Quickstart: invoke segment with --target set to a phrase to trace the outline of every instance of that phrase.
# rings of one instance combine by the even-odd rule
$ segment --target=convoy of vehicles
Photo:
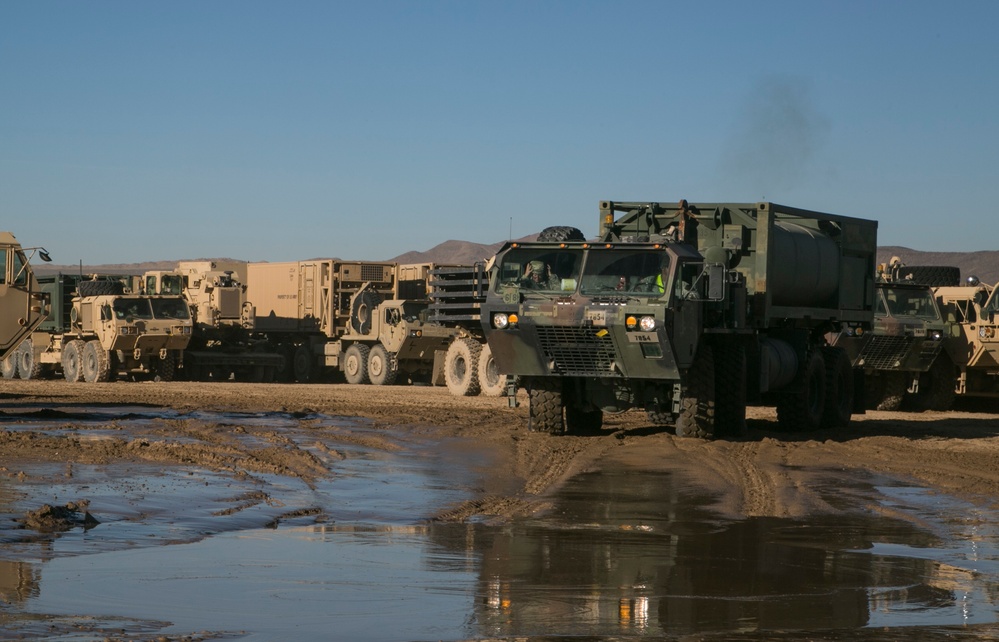
[[[744,427],[746,404],[775,405],[782,429],[799,430],[847,425],[855,408],[854,372],[845,349],[828,344],[826,336],[846,328],[869,331],[873,320],[877,222],[792,208],[766,202],[752,204],[620,203],[607,201],[600,203],[600,239],[586,243],[580,231],[565,227],[543,232],[535,243],[507,242],[496,255],[490,286],[481,310],[486,339],[501,372],[516,376],[529,394],[529,417],[534,429],[552,433],[580,433],[601,427],[603,413],[643,407],[656,422],[675,422],[677,435],[706,437],[739,433]],[[507,385],[512,404],[517,383]]]
[[[876,409],[947,410],[957,396],[999,397],[999,294],[973,277],[961,286],[957,267],[905,266],[899,259],[875,268],[876,221],[786,207],[772,203],[658,203],[605,201],[600,204],[600,235],[590,242],[574,227],[549,227],[532,243],[508,242],[488,264],[447,265],[321,260],[281,263],[189,261],[138,276],[34,275],[24,252],[10,233],[0,233],[0,250],[4,255],[0,357],[3,378],[60,375],[71,381],[107,381],[119,377],[169,379],[308,382],[337,377],[354,384],[388,385],[401,381],[445,384],[454,395],[507,395],[513,405],[519,388],[527,390],[531,428],[553,434],[586,432],[602,426],[603,413],[643,408],[653,423],[675,423],[677,435],[707,437],[738,434],[744,427],[746,405],[775,405],[782,430],[803,430],[847,425],[853,412]]]

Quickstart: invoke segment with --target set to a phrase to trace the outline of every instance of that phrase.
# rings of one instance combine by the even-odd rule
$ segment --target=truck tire
[[[41,378],[44,368],[43,364],[36,362],[32,342],[30,338],[23,341],[18,348],[16,355],[18,376],[25,380]]]
[[[660,426],[675,425],[677,417],[678,416],[669,411],[660,409],[647,409],[647,419],[652,425]]]
[[[98,340],[89,340],[85,345],[82,356],[82,378],[88,383],[107,382],[109,379],[109,359],[107,351],[105,351]]]
[[[905,398],[907,386],[905,374],[897,371],[883,372],[880,377],[867,377],[868,382],[866,408],[882,411],[896,411],[900,409]]]
[[[499,397],[504,393],[507,381],[507,375],[500,373],[488,344],[481,344],[481,350],[478,363],[478,378],[482,395],[493,397]]]
[[[67,381],[73,383],[81,381],[83,373],[82,370],[82,362],[83,352],[85,348],[85,342],[77,338],[66,343],[62,351],[61,359],[64,376]]]
[[[708,439],[714,438],[716,425],[715,418],[715,365],[713,347],[704,342],[698,350],[693,363],[688,371],[688,377],[682,392],[680,413],[676,422],[676,436],[681,437],[690,437]]]
[[[855,396],[853,370],[849,357],[844,349],[831,346],[827,346],[822,348],[822,355],[825,366],[826,384],[826,391],[823,418],[823,426],[827,428],[844,428],[850,425]]]
[[[0,373],[4,379],[16,379],[18,372],[18,365],[20,350],[20,345],[14,351],[2,360],[2,365],[0,365]]]
[[[120,295],[124,293],[124,285],[121,281],[99,280],[82,280],[77,283],[77,292],[80,297],[86,297],[106,295]]]
[[[542,229],[537,238],[537,242],[586,241],[584,234],[577,228],[569,226],[553,226]]]
[[[368,375],[371,383],[375,385],[392,385],[396,380],[398,372],[398,362],[395,354],[391,354],[380,342],[370,349],[368,360]]]
[[[283,357],[282,365],[277,370],[275,376],[276,381],[284,383],[289,383],[295,381],[294,358],[296,347],[292,344],[280,344],[275,351]]]
[[[371,332],[373,319],[377,306],[381,303],[381,297],[376,293],[370,290],[365,290],[355,296],[352,305],[350,322],[353,330],[357,333],[365,336]]]
[[[314,373],[313,362],[313,355],[311,350],[307,344],[301,344],[295,349],[292,360],[292,367],[295,380],[302,383],[307,383],[311,381]]]
[[[169,351],[165,357],[154,362],[153,371],[153,380],[157,382],[171,382],[176,378],[177,368],[177,356],[173,351]]]
[[[452,394],[456,396],[474,396],[480,393],[480,383],[478,377],[478,365],[482,347],[480,343],[468,337],[454,339],[449,346],[445,358],[444,369],[446,385]]]
[[[565,434],[565,426],[563,418],[562,380],[557,378],[534,378],[528,381],[529,409],[529,431],[560,435]]]
[[[714,343],[715,365],[715,436],[720,437],[740,437],[746,434],[746,407],[747,403],[746,384],[746,359],[744,347],[740,342],[729,338],[723,338]]]
[[[826,397],[826,371],[824,359],[819,351],[813,351],[807,359],[801,373],[801,390],[780,394],[777,403],[778,427],[783,431],[788,432],[811,431],[820,429],[823,425]]]
[[[902,266],[895,268],[895,277],[901,279],[908,279],[915,283],[932,287],[951,287],[961,285],[961,275],[959,267],[951,266]]]
[[[940,353],[926,372],[920,373],[918,390],[917,394],[906,394],[904,405],[909,409],[920,412],[929,410],[936,411],[945,411],[950,409],[953,404],[956,395],[957,371],[951,360],[946,353]]]
[[[347,348],[344,357],[344,364],[343,371],[347,382],[353,384],[369,384],[368,363],[370,350],[366,344],[354,343]]]

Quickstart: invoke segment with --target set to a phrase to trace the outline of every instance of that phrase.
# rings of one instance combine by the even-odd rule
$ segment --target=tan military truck
[[[305,382],[340,373],[350,383],[392,384],[402,375],[414,381],[430,380],[435,356],[444,352],[457,331],[426,323],[427,300],[414,273],[387,262],[345,262],[327,259],[297,262],[248,264],[247,299],[252,302],[248,317],[257,337],[263,337],[292,363],[291,373],[296,381]]]
[[[956,323],[958,331],[945,342],[945,348],[954,365],[955,394],[962,397],[999,398],[999,297],[996,293],[999,288],[982,283],[973,275],[961,286],[946,286],[934,288],[935,296],[946,314]]]
[[[0,303],[2,310],[0,317],[0,361],[4,364],[3,369],[5,373],[17,365],[11,358],[24,339],[44,320],[48,313],[48,300],[44,293],[40,291],[38,284],[25,251],[10,232],[0,232],[0,255],[2,259],[0,266]],[[44,261],[52,260],[43,248],[28,248],[32,255],[36,254]]]
[[[123,376],[169,381],[173,379],[192,332],[192,324],[187,304],[182,296],[152,296],[129,293],[122,282],[102,280],[81,280],[76,284],[77,294],[70,303],[68,323],[58,323],[50,331],[34,331],[21,349],[25,356],[19,367],[27,366],[28,378],[61,372],[67,381],[104,382]]]
[[[173,271],[148,271],[143,276],[139,290],[146,294],[183,295],[188,302],[192,314],[193,330],[191,341],[184,353],[182,377],[189,380],[226,380],[268,382],[282,377],[283,372],[290,372],[290,365],[281,354],[273,351],[266,339],[255,338],[252,333],[253,320],[249,313],[252,308],[246,297],[247,261],[180,261]]]

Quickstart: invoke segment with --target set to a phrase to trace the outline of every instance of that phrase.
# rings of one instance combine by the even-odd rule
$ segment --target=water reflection
[[[482,559],[475,620],[484,636],[529,636],[557,630],[562,635],[683,635],[725,632],[809,631],[917,624],[961,625],[996,622],[995,574],[982,575],[926,556],[915,556],[875,549],[889,543],[911,547],[948,546],[939,537],[904,520],[858,514],[817,519],[807,523],[763,518],[721,523],[707,508],[712,498],[676,492],[668,476],[591,474],[578,477],[566,490],[552,519],[531,522],[496,531],[483,531],[477,545]],[[995,561],[995,538],[983,543]]]

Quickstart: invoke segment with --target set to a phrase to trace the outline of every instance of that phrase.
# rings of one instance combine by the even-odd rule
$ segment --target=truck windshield
[[[113,301],[113,309],[115,318],[120,320],[127,319],[153,319],[151,307],[148,299],[138,298],[119,298]]]
[[[940,320],[939,310],[935,305],[931,292],[927,290],[900,288],[883,288],[876,307],[875,314],[879,316],[889,316],[897,318],[912,318]]]
[[[669,258],[664,252],[653,250],[609,250],[593,249],[588,253],[580,285],[580,293],[591,296],[605,294],[652,294],[657,296],[665,292],[665,273],[669,266]]]
[[[496,285],[498,291],[504,286],[516,285],[524,289],[558,293],[571,292],[576,290],[583,253],[582,248],[548,248],[522,247],[511,250],[503,256]]]
[[[154,317],[158,319],[186,319],[190,318],[190,314],[188,306],[186,302],[183,298],[164,298],[162,299],[152,299],[151,301]]]
[[[987,317],[990,312],[994,315],[999,314],[999,297],[997,297],[997,292],[999,292],[999,288],[993,288],[993,289],[987,301],[983,307],[982,305],[982,312],[984,317]]]
[[[183,277],[180,275],[171,275],[163,275],[161,279],[161,290],[158,294],[178,295],[183,294],[183,286],[184,288]]]

